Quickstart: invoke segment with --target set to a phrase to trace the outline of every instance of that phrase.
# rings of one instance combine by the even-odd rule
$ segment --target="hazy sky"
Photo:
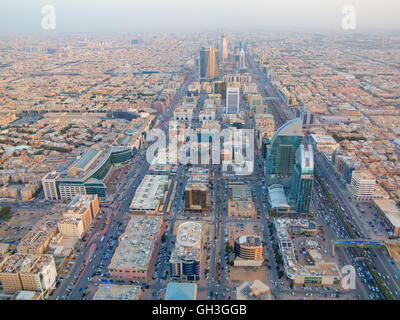
[[[353,5],[356,10],[356,31],[365,31],[378,30],[383,28],[400,29],[400,0],[124,0],[0,0],[0,33],[19,32],[93,32],[114,31],[121,32],[161,31],[189,31],[193,30],[223,28],[230,30],[257,28],[265,28],[279,30],[284,30],[300,28],[313,29],[319,31],[341,29],[341,22],[343,15],[341,11],[343,5]],[[42,14],[40,9],[47,4],[53,5],[56,10],[56,31],[44,31],[41,27]]]

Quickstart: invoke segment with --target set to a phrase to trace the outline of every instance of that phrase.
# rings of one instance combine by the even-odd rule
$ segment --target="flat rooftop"
[[[99,286],[92,300],[138,300],[140,297],[141,290],[140,286],[130,285],[103,284],[102,282]]]
[[[375,199],[374,202],[377,207],[382,211],[390,222],[391,223],[396,227],[400,227],[400,209],[396,206],[396,202],[394,200],[390,199]]]
[[[170,262],[177,262],[182,260],[182,258],[186,259],[190,259],[199,260],[200,258],[201,246],[201,242],[202,224],[197,222],[184,222],[179,225],[177,230],[177,234],[175,246],[171,253]]]
[[[42,271],[44,267],[52,263],[54,260],[52,255],[46,255],[23,253],[17,253],[13,255],[8,257],[7,257],[0,267],[0,272],[9,273],[16,273],[20,272],[27,273],[32,273],[36,274]]]
[[[300,276],[313,277],[321,277],[325,276],[340,277],[341,273],[336,262],[331,262],[325,261],[321,251],[319,251],[318,262],[313,265],[306,265],[299,262],[296,258],[295,249],[300,250],[300,248],[296,248],[296,239],[292,239],[288,231],[289,227],[298,226],[305,226],[310,225],[310,221],[306,219],[278,218],[274,218],[274,223],[278,237],[279,246],[284,262],[286,274],[290,277]],[[318,249],[320,244],[314,239],[308,237],[307,243],[313,244],[313,249]],[[312,222],[310,226],[314,226]]]
[[[146,270],[151,257],[152,252],[155,246],[155,240],[158,232],[161,227],[162,221],[162,217],[133,216],[128,223],[124,234],[120,236],[119,244],[113,256],[110,264],[108,268],[111,269],[129,269]]]
[[[237,243],[242,244],[240,245],[245,245],[249,247],[256,247],[261,246],[261,244],[262,242],[260,237],[251,235],[244,235],[246,236],[241,236],[236,239]]]
[[[83,214],[95,199],[98,195],[87,194],[89,195],[76,195],[71,201],[68,205],[65,213],[74,214]]]
[[[61,216],[60,214],[56,214],[52,215],[47,215],[38,220],[33,227],[21,240],[17,247],[18,252],[26,253],[30,252],[32,253],[39,249],[57,230],[57,225],[58,221]]]
[[[231,199],[234,200],[242,200],[240,201],[252,200],[251,191],[249,185],[246,183],[234,182],[228,183],[228,187],[231,191]]]
[[[138,187],[130,205],[130,210],[156,210],[160,203],[168,186],[169,180],[168,176],[164,175],[146,175]]]

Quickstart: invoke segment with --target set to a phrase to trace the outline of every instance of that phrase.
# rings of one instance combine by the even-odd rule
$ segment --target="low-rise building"
[[[40,254],[44,253],[47,249],[52,238],[56,235],[57,231],[57,222],[60,216],[56,214],[52,215],[48,215],[41,218],[33,227],[21,240],[17,247],[18,253],[23,253]]]
[[[257,211],[254,205],[253,201],[242,201],[228,200],[228,217],[233,218],[256,218],[257,214]]]
[[[280,254],[282,255],[283,263],[286,276],[296,284],[305,284],[312,283],[324,285],[335,285],[339,283],[341,278],[341,273],[336,262],[328,261],[323,257],[321,251],[307,250],[314,264],[309,264],[301,263],[296,257],[295,250],[301,250],[300,248],[296,248],[296,236],[301,236],[298,232],[308,225],[310,229],[314,229],[307,219],[275,218],[274,223],[277,235]],[[318,242],[308,238],[307,242],[313,247],[307,249],[314,249],[318,247]],[[315,254],[317,252],[321,255]]]
[[[252,281],[247,281],[242,283],[241,285],[236,288],[237,300],[271,300],[272,298],[269,286],[259,280],[256,280]]]
[[[140,300],[142,295],[142,291],[140,286],[132,285],[127,285],[105,284],[100,284],[92,300]]]
[[[165,298],[165,300],[197,300],[197,284],[193,283],[173,282],[169,282],[167,286]]]
[[[55,263],[52,255],[44,255],[24,253],[17,253],[6,258],[0,265],[0,280],[6,293],[14,293],[21,290],[36,291],[43,291],[51,289],[55,282],[57,274]]]
[[[125,233],[121,235],[118,246],[112,258],[108,268],[113,279],[119,281],[146,281],[150,278],[148,273],[154,261],[156,249],[159,244],[162,231],[163,221],[162,217],[156,216],[149,217],[147,216],[133,216],[127,225]]]
[[[140,184],[137,189],[134,197],[130,205],[130,211],[135,214],[161,214],[164,203],[165,192],[167,191],[170,181],[167,175],[146,175]]]
[[[394,200],[390,199],[376,199],[373,201],[373,205],[376,209],[379,214],[386,223],[393,234],[399,236],[400,234],[400,209],[396,206],[396,202]]]
[[[262,250],[262,241],[260,237],[251,235],[244,235],[246,236],[241,236],[237,238],[234,242],[234,251],[236,259],[235,258],[234,265],[237,266],[261,266],[263,261]]]

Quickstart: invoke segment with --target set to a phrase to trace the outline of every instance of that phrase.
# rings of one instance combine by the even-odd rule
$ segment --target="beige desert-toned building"
[[[248,281],[244,282],[239,286],[236,289],[237,296],[237,300],[271,300],[272,296],[271,295],[270,288],[266,284],[259,280],[255,280],[253,281]]]
[[[262,248],[262,241],[260,237],[252,235],[244,235],[246,236],[241,236],[237,238],[234,242],[234,249],[235,257],[234,266],[261,266],[263,261]]]
[[[228,200],[228,217],[235,218],[254,218],[257,216],[257,212],[253,202],[251,201],[238,201]]]
[[[168,176],[164,175],[146,175],[141,182],[137,189],[133,199],[130,206],[130,211],[134,214],[161,214],[164,203],[164,199],[170,183]]]
[[[66,210],[63,214],[63,218],[59,221],[58,226],[60,232],[63,236],[70,237],[76,237],[80,238],[83,232],[88,229],[93,219],[95,218],[99,211],[99,204],[97,195],[77,195],[69,204]]]
[[[140,300],[142,295],[142,291],[140,286],[130,285],[114,285],[116,284],[108,285],[100,284],[92,300]]]
[[[17,247],[18,253],[23,253],[40,254],[45,253],[48,247],[51,240],[57,232],[57,220],[59,219],[59,215],[55,214],[45,216],[38,221],[34,226],[21,240]]]
[[[83,220],[83,219],[79,218],[67,217],[62,217],[58,223],[58,229],[59,231],[64,237],[81,238],[85,231]]]
[[[6,258],[0,266],[0,280],[6,293],[14,293],[21,290],[36,291],[44,291],[52,288],[55,282],[57,274],[55,263],[52,255],[44,255],[20,253],[17,253]]]
[[[158,216],[152,216],[150,217],[141,215],[132,217],[127,225],[125,233],[121,235],[118,246],[114,254],[108,267],[112,279],[125,282],[137,280],[147,281],[149,277],[148,273],[156,258],[155,254],[157,246],[159,245],[162,231],[163,221],[162,217]]]

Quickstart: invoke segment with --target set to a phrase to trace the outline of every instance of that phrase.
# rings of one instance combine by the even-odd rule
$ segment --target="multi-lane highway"
[[[338,203],[344,208],[344,213],[357,233],[361,236],[374,237],[371,229],[360,217],[361,215],[359,210],[349,199],[343,185],[338,179],[332,168],[320,154],[315,154],[315,161],[317,170],[322,169],[320,173],[324,180],[324,184],[326,184]],[[399,278],[398,280],[399,269],[392,259],[380,249],[375,248],[365,249],[368,255],[372,254],[371,261],[375,270],[381,275],[380,277],[385,280],[385,284],[396,299],[400,298],[398,294],[399,290]],[[356,256],[351,249],[339,249],[343,255],[342,260],[348,264],[352,263],[357,268],[358,274],[365,282],[358,280],[358,284],[363,287],[360,291],[363,298],[379,299],[383,297],[375,282],[370,276],[366,264],[359,260],[355,260]],[[282,101],[276,100],[269,100],[269,105],[274,115],[276,123],[278,127],[293,117],[293,113],[288,109]],[[272,95],[278,96],[277,91],[272,84],[267,81],[265,74],[256,69],[254,63],[251,63],[251,72],[256,77],[259,90],[263,96]],[[346,238],[350,236],[346,232],[344,227],[342,231],[335,230],[342,224],[337,223],[337,225],[331,224],[330,226],[335,233],[342,232]],[[326,206],[324,210],[330,210]]]
[[[60,284],[52,293],[49,299],[81,299],[89,286],[98,286],[100,280],[106,280],[109,275],[107,269],[113,254],[118,244],[118,238],[123,232],[129,217],[129,206],[133,196],[138,186],[147,172],[150,164],[146,160],[146,156],[147,146],[145,145],[134,158],[131,168],[120,185],[117,192],[112,200],[107,204],[101,204],[101,209],[104,213],[93,222],[93,227],[88,241],[79,243],[72,261],[75,263],[65,279],[59,278]],[[166,123],[169,119],[175,106],[186,93],[188,84],[191,82],[191,78],[187,77],[173,101],[164,118],[160,120],[159,127],[164,128]],[[92,277],[96,272],[100,277]],[[89,294],[87,298],[92,298]],[[106,221],[109,223],[105,226]]]

